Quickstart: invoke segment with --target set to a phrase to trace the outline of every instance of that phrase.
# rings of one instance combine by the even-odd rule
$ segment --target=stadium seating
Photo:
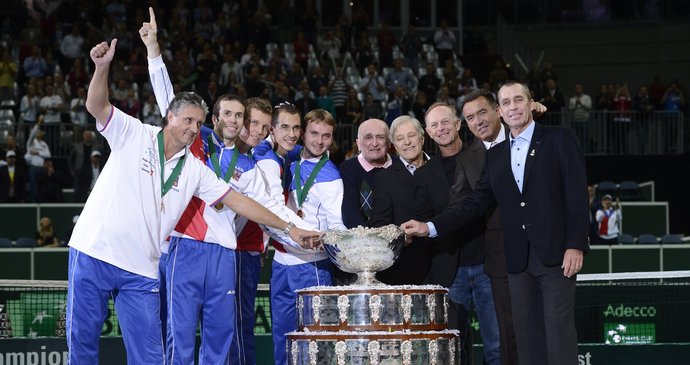
[[[27,248],[36,247],[36,240],[35,238],[27,237],[19,237],[15,242],[15,247],[23,247]]]
[[[675,234],[667,234],[662,237],[661,242],[663,244],[681,244],[682,240],[681,235]]]
[[[649,234],[641,234],[638,238],[638,244],[658,244],[659,242],[656,236]]]
[[[618,195],[621,201],[637,201],[641,200],[641,193],[640,186],[636,182],[632,181],[623,181],[619,186]]]
[[[618,188],[616,184],[611,181],[601,181],[597,186],[597,196],[600,200],[602,196],[607,194],[611,195],[614,199],[617,197],[617,192]]]
[[[11,240],[7,238],[0,238],[0,248],[6,248],[13,247]]]
[[[618,236],[618,240],[619,244],[628,245],[634,244],[635,242],[635,240],[633,236],[628,234],[621,234]]]

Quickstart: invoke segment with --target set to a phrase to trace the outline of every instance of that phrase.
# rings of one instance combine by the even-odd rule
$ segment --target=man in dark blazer
[[[508,140],[489,149],[480,179],[472,192],[459,204],[450,205],[447,210],[427,223],[413,221],[405,222],[402,226],[408,236],[444,235],[482,215],[496,201],[500,207],[513,316],[520,364],[577,364],[577,337],[574,320],[575,286],[576,275],[582,268],[584,252],[588,250],[587,187],[584,157],[576,137],[572,131],[564,128],[536,125],[531,112],[533,101],[526,86],[516,82],[506,82],[499,91],[498,96],[501,115],[511,131]]]
[[[460,202],[478,184],[485,162],[485,157],[488,149],[506,140],[508,131],[501,122],[498,107],[492,93],[485,90],[477,90],[465,96],[462,108],[462,116],[475,138],[457,159],[456,176],[455,184],[450,189],[450,205]],[[500,210],[494,203],[483,216],[486,221],[485,230],[482,237],[484,241],[484,273],[489,277],[498,325],[500,345],[501,365],[517,364],[518,360],[510,301],[510,296],[504,251],[503,235],[500,223]]]
[[[14,150],[8,150],[6,154],[4,163],[0,162],[0,203],[23,203],[26,198],[26,189],[27,175],[26,164],[17,163],[17,159],[23,159],[23,155],[18,156]]]
[[[432,264],[425,283],[439,285],[449,288],[449,327],[460,330],[461,348],[461,364],[472,364],[472,340],[470,334],[469,314],[474,307],[481,329],[485,363],[491,365],[500,363],[500,353],[498,327],[492,297],[490,281],[483,271],[484,257],[484,243],[483,234],[485,225],[483,218],[478,218],[471,224],[456,231],[451,235],[430,241],[432,252]],[[459,135],[460,122],[454,106],[438,101],[430,106],[425,116],[426,131],[438,146],[438,153],[415,173],[416,186],[415,195],[416,219],[427,219],[442,212],[448,204],[451,187],[456,181],[458,159],[465,154],[465,147]]]
[[[389,136],[395,147],[398,155],[391,158],[393,162],[391,166],[375,175],[374,202],[368,225],[372,227],[377,227],[393,224],[399,225],[413,217],[414,211],[414,198],[415,188],[414,173],[429,159],[423,151],[424,137],[424,131],[418,120],[406,115],[395,119],[391,125]],[[416,240],[404,248],[393,266],[376,274],[379,281],[390,285],[422,284],[429,271],[431,247],[421,240]]]

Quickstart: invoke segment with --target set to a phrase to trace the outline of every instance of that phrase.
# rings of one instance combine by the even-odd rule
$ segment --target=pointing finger
[[[150,21],[151,26],[155,29],[156,27],[156,20],[153,8],[151,7],[149,7]]]

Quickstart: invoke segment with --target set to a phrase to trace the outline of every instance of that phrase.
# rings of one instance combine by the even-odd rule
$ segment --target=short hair
[[[530,90],[527,84],[514,80],[507,80],[499,89],[499,93],[501,88],[516,85],[516,84],[521,86],[529,99],[533,98]]]
[[[251,110],[256,110],[272,116],[272,109],[269,101],[265,99],[256,97],[252,97],[247,99],[245,107],[244,120],[245,124],[250,121],[251,115]]]
[[[226,101],[236,101],[240,103],[245,109],[246,107],[246,100],[242,97],[238,95],[234,94],[223,94],[217,99],[213,107],[213,116],[219,117],[220,109],[221,102]]]
[[[419,120],[408,115],[403,115],[394,119],[390,127],[389,139],[392,143],[395,140],[394,137],[397,130],[400,125],[406,123],[411,123],[415,128],[418,133],[421,137],[426,136],[424,130]]]
[[[487,90],[482,89],[478,89],[471,92],[465,96],[462,102],[460,112],[464,120],[464,115],[462,112],[465,104],[476,100],[483,97],[491,106],[495,108],[498,104],[492,92]]]
[[[167,110],[166,114],[171,113],[175,116],[177,116],[181,110],[190,106],[194,106],[202,109],[205,117],[208,113],[208,107],[205,101],[199,95],[192,92],[180,92],[171,100]],[[169,122],[166,116],[162,122],[162,127],[165,128]]]
[[[457,117],[457,112],[455,106],[451,104],[444,102],[435,102],[429,106],[424,116],[425,123],[429,113],[432,110],[437,107],[446,107],[450,109],[453,114]]]
[[[305,115],[303,125],[305,129],[310,123],[314,123],[323,122],[330,126],[335,127],[335,120],[331,113],[323,109],[313,109]]]
[[[278,119],[281,112],[286,113],[291,115],[295,115],[300,116],[298,109],[291,103],[287,101],[284,101],[274,106],[272,114],[272,127],[276,127],[278,123]]]

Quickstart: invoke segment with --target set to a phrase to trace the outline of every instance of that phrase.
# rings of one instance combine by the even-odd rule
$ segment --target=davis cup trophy
[[[381,365],[388,364],[428,364],[449,365],[457,363],[457,331],[447,330],[448,316],[447,289],[433,285],[413,285],[391,286],[380,283],[375,277],[376,272],[384,270],[393,265],[404,246],[404,234],[395,224],[378,228],[367,228],[359,227],[343,231],[328,231],[322,239],[324,249],[334,264],[344,271],[357,274],[356,282],[346,286],[323,286],[306,288],[297,291],[298,331],[287,334],[288,363],[294,365],[314,365],[327,364],[338,365],[361,364]]]
[[[357,280],[351,285],[384,285],[375,279],[375,273],[391,267],[399,255],[404,245],[404,234],[400,228],[394,225],[390,225],[378,228],[368,228],[358,227],[346,231],[330,230],[323,236],[322,241],[325,250],[333,263],[344,272],[357,274]]]

